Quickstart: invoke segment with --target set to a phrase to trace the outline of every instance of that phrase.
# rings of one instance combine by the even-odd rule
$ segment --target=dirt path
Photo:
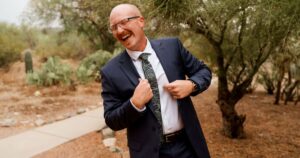
[[[230,139],[223,136],[220,129],[221,125],[221,115],[218,107],[215,102],[216,96],[216,87],[213,86],[207,91],[193,99],[196,106],[197,114],[201,121],[202,127],[204,131],[212,158],[241,158],[245,157],[254,158],[300,158],[300,134],[299,130],[300,124],[300,106],[289,105],[283,106],[285,105],[276,106],[271,104],[274,98],[261,92],[257,92],[248,95],[240,101],[237,107],[237,111],[242,114],[246,114],[247,116],[245,127],[247,138],[239,140],[235,139]],[[62,153],[66,157],[95,157],[99,158],[114,157],[118,158],[121,156],[116,153],[112,153],[102,145],[100,139],[101,135],[95,132],[71,142],[57,147],[51,150],[41,154],[37,157],[59,157],[58,153]],[[116,132],[117,144],[125,153],[123,157],[129,157],[128,152],[126,136],[126,130]],[[80,149],[84,145],[86,149],[73,152],[73,148]]]
[[[80,113],[102,106],[100,95],[100,83],[92,83],[85,85],[77,85],[75,90],[67,86],[38,87],[25,84],[25,76],[23,62],[17,62],[12,65],[9,71],[0,70],[0,139],[12,135],[16,134],[25,130],[71,117]]]

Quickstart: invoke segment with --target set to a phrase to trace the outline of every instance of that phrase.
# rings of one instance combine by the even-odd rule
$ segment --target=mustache
[[[118,39],[122,39],[123,37],[128,35],[132,35],[132,32],[130,31],[123,31],[122,33],[116,34],[116,36]]]

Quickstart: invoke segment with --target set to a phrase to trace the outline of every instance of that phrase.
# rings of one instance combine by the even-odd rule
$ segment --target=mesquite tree
[[[291,31],[298,29],[300,16],[300,2],[290,2],[286,0],[268,0],[264,1],[256,0],[252,1],[244,0],[189,0],[183,1],[155,0],[149,2],[153,7],[155,21],[160,21],[158,27],[170,29],[184,25],[185,27],[206,38],[214,49],[215,63],[217,68],[218,84],[218,97],[217,102],[222,113],[223,129],[225,135],[232,138],[240,138],[245,136],[244,129],[244,122],[247,116],[238,114],[235,109],[235,105],[246,93],[249,86],[260,67],[269,57],[272,53],[278,53],[279,48]]]
[[[198,35],[206,38],[209,43],[214,49],[213,61],[216,66],[216,71],[218,78],[218,98],[217,102],[222,113],[224,134],[232,138],[239,138],[244,136],[244,131],[243,127],[246,116],[238,114],[235,109],[235,105],[245,94],[255,75],[263,63],[268,59],[271,54],[280,53],[279,48],[291,32],[299,28],[300,10],[300,1],[278,0],[175,0],[135,0],[130,1],[112,0],[53,0],[43,1],[31,0],[36,4],[35,9],[39,16],[45,19],[50,18],[49,14],[62,20],[63,24],[66,28],[76,28],[78,31],[83,32],[90,37],[91,41],[101,41],[102,46],[111,51],[114,43],[112,36],[108,34],[107,27],[107,18],[112,7],[116,4],[123,2],[135,2],[142,10],[148,22],[147,32],[161,33],[172,32],[177,33],[181,29],[188,29]]]
[[[32,21],[39,22],[42,24],[50,24],[54,22],[58,22],[63,27],[65,31],[70,31],[75,30],[79,33],[86,35],[90,41],[95,47],[97,49],[103,49],[112,52],[114,49],[115,40],[108,30],[108,17],[113,6],[123,1],[117,0],[60,0],[48,0],[44,1],[36,0],[31,0],[30,6],[30,10],[28,16]]]

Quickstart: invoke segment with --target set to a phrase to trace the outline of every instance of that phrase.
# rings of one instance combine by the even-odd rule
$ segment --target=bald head
[[[138,7],[132,4],[120,4],[116,6],[112,9],[112,10],[110,14],[110,20],[111,22],[112,18],[127,15],[142,16],[141,12],[139,12],[141,11],[137,8]]]
[[[110,28],[112,32],[114,37],[125,47],[130,50],[135,51],[142,51],[145,49],[147,41],[145,34],[143,29],[145,25],[144,17],[142,15],[140,11],[135,5],[129,4],[122,4],[115,6],[111,11],[109,20],[110,22]]]

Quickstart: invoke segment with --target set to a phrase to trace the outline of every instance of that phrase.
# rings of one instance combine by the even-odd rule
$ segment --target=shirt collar
[[[145,47],[144,51],[134,51],[127,49],[126,50],[128,54],[131,58],[131,59],[136,60],[138,60],[139,56],[143,53],[149,53],[151,55],[153,52],[153,48],[152,48],[149,40],[147,39],[146,47]]]

